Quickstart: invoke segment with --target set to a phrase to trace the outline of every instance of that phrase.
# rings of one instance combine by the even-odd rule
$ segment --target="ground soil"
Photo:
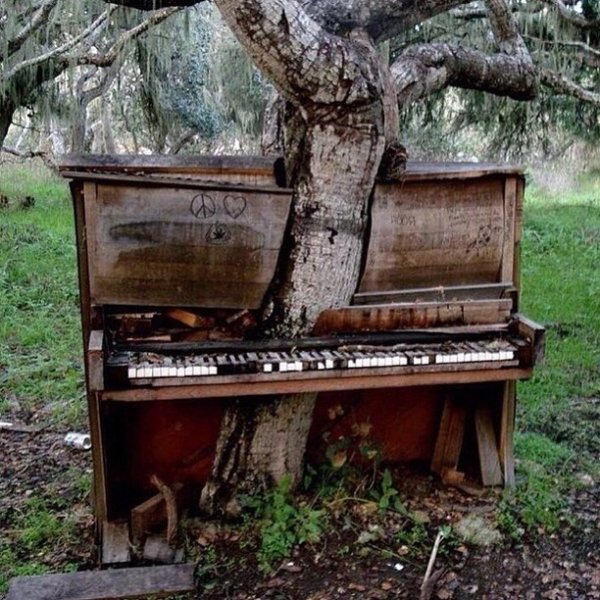
[[[369,504],[348,502],[342,507],[333,507],[327,535],[317,544],[300,548],[274,572],[266,576],[258,571],[254,555],[255,543],[242,528],[190,520],[188,545],[201,564],[199,586],[205,599],[227,598],[245,600],[261,598],[292,599],[418,598],[435,533],[443,524],[455,524],[467,515],[477,515],[492,528],[498,502],[498,494],[472,495],[457,489],[443,487],[426,473],[404,469],[394,473],[396,486],[408,507],[417,514],[429,534],[408,546],[389,540],[398,539],[388,534],[398,528],[403,517],[392,514],[383,516]],[[434,569],[437,579],[429,597],[443,599],[530,599],[571,600],[600,597],[600,487],[596,481],[587,480],[569,496],[570,517],[552,536],[540,531],[529,534],[518,544],[502,541],[491,547],[474,546],[458,540],[443,541]],[[96,560],[92,514],[88,504],[75,492],[69,478],[76,468],[80,473],[91,469],[91,454],[65,446],[62,434],[41,431],[25,432],[0,430],[0,538],[11,539],[15,515],[23,512],[27,499],[34,495],[45,498],[51,507],[75,520],[76,534],[59,547],[45,546],[35,553],[35,559],[57,572],[76,566],[81,569],[93,569]],[[31,559],[20,550],[20,558],[25,561]]]

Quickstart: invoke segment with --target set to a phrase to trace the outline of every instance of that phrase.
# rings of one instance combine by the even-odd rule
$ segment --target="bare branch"
[[[105,0],[106,2],[117,5],[146,11],[150,11],[172,7],[178,7],[183,8],[193,6],[206,0]]]
[[[22,46],[31,34],[35,32],[47,19],[50,13],[59,1],[57,0],[45,0],[40,6],[27,25],[25,25],[17,35],[8,42],[8,54],[12,54],[22,47]]]
[[[600,19],[588,20],[580,14],[573,11],[561,0],[542,0],[547,4],[555,8],[562,19],[582,29],[589,29],[597,27],[600,25]]]
[[[85,40],[99,28],[103,27],[116,7],[110,7],[88,27],[72,39],[57,47],[45,53],[19,63],[15,65],[5,74],[4,78],[7,81],[26,69],[29,69],[50,61],[64,54]]]
[[[182,10],[182,8],[166,8],[155,12],[137,26],[127,31],[119,37],[108,51],[102,54],[90,52],[82,56],[77,57],[76,61],[78,65],[94,65],[100,67],[106,67],[112,65],[127,43],[135,39],[147,31],[165,20],[172,15]]]
[[[565,48],[575,50],[572,56],[577,57],[581,63],[587,66],[595,68],[600,68],[600,51],[581,41],[573,41],[550,39],[543,39],[538,37],[528,36],[524,36],[524,38],[541,44],[555,46],[561,46]]]
[[[551,89],[556,93],[570,96],[589,103],[600,108],[600,93],[594,92],[587,89],[561,74],[549,69],[541,69],[540,74],[540,82],[545,86]]]

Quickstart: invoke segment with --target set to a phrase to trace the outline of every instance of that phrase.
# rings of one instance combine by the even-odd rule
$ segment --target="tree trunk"
[[[14,114],[15,108],[13,104],[8,101],[0,100],[0,148],[2,148],[10,127],[12,123],[12,119]]]
[[[294,190],[291,213],[280,265],[265,307],[263,324],[265,337],[290,338],[309,334],[320,312],[327,308],[348,304],[357,286],[362,259],[363,241],[367,223],[369,199],[385,144],[383,118],[366,120],[355,113],[338,109],[335,119],[315,123],[307,122],[300,111],[292,110],[288,118],[287,149],[288,171],[293,179]],[[256,491],[276,484],[288,473],[297,482],[301,476],[304,454],[317,394],[299,394],[288,396],[234,401],[227,407],[218,442],[212,474],[201,495],[200,508],[210,514],[222,511],[228,516],[237,516],[239,509],[236,494]]]

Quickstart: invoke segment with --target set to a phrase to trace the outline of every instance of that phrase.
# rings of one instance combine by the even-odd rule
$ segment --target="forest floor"
[[[325,466],[309,472],[302,492],[292,497],[285,485],[248,503],[245,520],[236,524],[208,523],[191,516],[180,523],[187,559],[197,561],[199,597],[250,599],[418,598],[436,535],[443,534],[434,569],[433,598],[563,599],[600,598],[600,293],[600,175],[590,174],[574,189],[560,197],[535,189],[527,194],[523,243],[523,313],[546,325],[548,332],[546,359],[531,381],[520,384],[516,442],[517,486],[512,492],[471,493],[442,486],[420,466],[377,470],[375,478],[348,467],[337,469]],[[90,506],[91,454],[65,445],[64,433],[85,429],[72,222],[65,184],[42,169],[16,165],[1,171],[0,192],[9,196],[9,207],[0,208],[0,421],[16,423],[18,428],[0,428],[0,599],[6,591],[9,578],[17,575],[90,569],[96,565],[93,517]],[[27,194],[36,198],[35,206],[25,206],[21,201]]]

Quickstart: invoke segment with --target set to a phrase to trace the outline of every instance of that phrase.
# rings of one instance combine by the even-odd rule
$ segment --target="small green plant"
[[[303,503],[297,504],[293,501],[292,488],[292,480],[291,476],[285,476],[276,487],[259,498],[247,499],[246,503],[254,512],[254,516],[259,520],[259,548],[257,554],[260,569],[265,572],[272,571],[275,563],[289,555],[293,548],[304,543],[315,543],[322,534],[326,511],[314,509],[311,505]]]
[[[380,511],[393,510],[402,514],[406,514],[407,510],[405,506],[400,500],[398,491],[394,487],[391,473],[389,469],[385,469],[382,475],[379,488],[375,487],[370,492],[371,497],[377,502]]]

